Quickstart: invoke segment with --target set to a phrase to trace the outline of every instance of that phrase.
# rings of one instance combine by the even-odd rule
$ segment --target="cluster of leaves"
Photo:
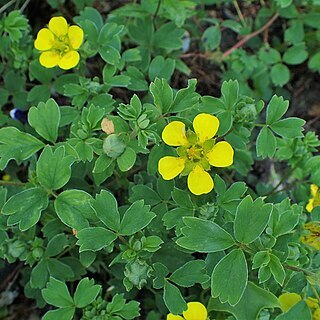
[[[234,77],[236,68],[244,78],[222,82],[220,97],[202,96],[196,92],[197,79],[188,79],[184,88],[176,89],[170,82],[175,70],[188,76],[190,70],[180,57],[185,48],[184,36],[187,26],[194,30],[197,19],[193,10],[197,5],[227,4],[231,1],[142,1],[138,4],[132,2],[112,11],[105,20],[91,5],[93,1],[74,1],[78,14],[73,20],[84,29],[85,41],[80,50],[81,64],[71,72],[42,68],[32,50],[30,30],[27,19],[16,10],[4,15],[0,22],[2,57],[0,73],[3,77],[3,87],[0,91],[0,107],[5,106],[0,114],[0,171],[11,176],[11,181],[0,180],[0,264],[23,262],[21,281],[26,296],[35,300],[39,307],[53,306],[42,319],[137,319],[160,320],[168,313],[181,314],[186,308],[186,301],[202,301],[213,318],[224,319],[231,315],[239,320],[264,319],[292,319],[300,317],[311,320],[310,309],[295,309],[283,314],[277,297],[284,291],[302,293],[307,297],[319,291],[319,254],[300,242],[302,224],[308,220],[319,221],[319,210],[308,217],[304,209],[309,197],[309,188],[305,182],[320,184],[319,156],[315,155],[320,142],[313,132],[303,133],[304,119],[286,116],[290,103],[275,94],[265,106],[263,101],[254,99],[260,94],[249,94],[245,84],[257,70],[270,70],[273,83],[279,86],[274,73],[284,74],[284,66],[298,56],[304,38],[292,43],[297,25],[318,29],[310,24],[310,12],[302,19],[294,15],[295,4],[288,1],[274,1],[268,10],[261,10],[256,20],[242,25],[231,19],[221,22],[203,17],[203,21],[212,24],[200,39],[205,49],[215,53],[221,42],[220,26],[245,34],[251,31],[247,26],[256,24],[278,11],[283,20],[292,11],[285,39],[293,47],[277,49],[259,49],[258,59],[238,50],[226,62]],[[233,167],[211,170],[215,186],[211,193],[196,197],[186,190],[186,177],[165,181],[157,173],[158,160],[166,155],[173,155],[173,150],[161,142],[161,132],[168,122],[178,119],[190,126],[194,117],[201,112],[218,116],[220,123],[217,139],[227,140],[235,150]],[[271,158],[276,167],[286,167],[286,172],[268,176],[264,184],[252,170],[253,163],[264,163]],[[25,124],[10,118],[6,108],[13,107],[29,111]],[[50,6],[56,10],[64,1],[49,1]],[[310,68],[318,58],[309,59]],[[306,7],[311,12],[316,3]],[[240,67],[241,60],[247,74]],[[259,61],[251,64],[249,58]]]

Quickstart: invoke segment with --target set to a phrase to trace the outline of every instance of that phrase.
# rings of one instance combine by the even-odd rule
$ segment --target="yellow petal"
[[[319,308],[318,300],[314,298],[310,297],[309,296],[306,300],[306,302],[309,308],[311,309],[315,309]]]
[[[320,308],[318,307],[319,308],[315,310],[312,315],[312,320],[320,320]]]
[[[206,320],[207,318],[207,311],[205,307],[202,303],[198,302],[190,302],[187,304],[188,308],[187,310],[183,312],[183,315],[186,320]]]
[[[180,174],[183,170],[185,166],[185,161],[184,159],[170,156],[166,156],[166,157],[161,158],[158,163],[158,170],[164,180],[170,180],[174,178]]]
[[[42,51],[49,50],[53,47],[54,40],[54,36],[52,32],[48,29],[47,28],[43,28],[38,32],[37,37],[34,43],[35,48]]]
[[[232,165],[233,161],[234,151],[232,147],[228,142],[222,141],[214,145],[214,147],[207,153],[207,157],[209,162],[212,166],[219,167],[227,167],[231,165]]]
[[[193,127],[198,137],[199,142],[201,142],[201,143],[214,137],[214,136],[217,132],[219,127],[219,119],[213,115],[202,113],[203,114],[199,114],[194,118],[193,123]]]
[[[173,146],[180,146],[188,144],[188,141],[186,135],[185,124],[179,121],[173,121],[167,125],[164,129],[162,133],[162,138],[164,142],[168,145]]]
[[[70,51],[64,55],[59,62],[59,67],[62,69],[67,70],[72,68],[76,66],[78,63],[80,59],[80,56],[78,52],[76,51]]]
[[[309,199],[309,201],[306,207],[306,209],[309,213],[310,212],[313,210],[314,206],[314,199]]]
[[[204,170],[201,166],[197,165],[196,165],[193,170],[189,173],[187,181],[188,183],[188,187],[189,189],[193,194],[198,195],[209,193],[213,188],[214,184],[212,179],[209,173]]]
[[[63,17],[54,17],[50,19],[48,26],[51,31],[57,36],[59,37],[60,36],[67,35],[68,31],[68,24],[65,18]]]
[[[182,316],[174,315],[170,313],[169,315],[168,313],[166,320],[184,320],[184,318],[180,317]]]
[[[68,31],[68,35],[70,42],[71,45],[73,49],[78,49],[81,45],[83,41],[84,34],[82,29],[79,27],[75,25],[73,25],[69,27]]]
[[[310,188],[312,196],[315,197],[319,188],[317,185],[313,184],[311,184]]]
[[[41,65],[47,68],[51,68],[57,66],[59,62],[60,58],[60,55],[54,51],[44,51],[46,52],[42,52],[39,58],[39,61]]]
[[[281,295],[278,297],[280,304],[283,311],[285,312],[287,311],[301,300],[301,296],[295,293],[285,293]]]

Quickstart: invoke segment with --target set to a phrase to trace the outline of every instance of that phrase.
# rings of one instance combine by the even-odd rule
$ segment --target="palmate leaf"
[[[54,152],[51,146],[47,146],[42,152],[38,160],[36,170],[39,181],[41,185],[50,190],[55,190],[59,189],[65,185],[69,180],[71,176],[71,165],[75,159],[71,156],[65,156],[65,147],[63,146],[58,147]]]
[[[193,217],[185,217],[183,220],[186,226],[182,228],[182,232],[184,236],[178,239],[176,243],[180,246],[187,249],[200,252],[215,252],[222,251],[230,247],[234,244],[234,240],[230,234],[214,222]]]
[[[11,159],[15,160],[19,163],[29,158],[36,152],[41,149],[44,145],[41,141],[29,134],[21,131],[14,127],[6,127],[0,129],[0,170],[3,170]]]
[[[60,112],[59,107],[53,99],[49,99],[46,103],[40,102],[37,107],[31,107],[28,114],[28,121],[31,126],[35,129],[38,134],[48,141],[55,142],[58,136],[58,130],[60,119]]]
[[[47,208],[48,204],[48,196],[46,192],[41,188],[30,188],[14,195],[5,203],[1,211],[1,213],[5,215],[9,215],[8,222],[7,220],[8,225],[14,225],[19,223],[19,227],[22,232],[30,228],[38,222],[40,218],[42,211]]]
[[[247,285],[248,274],[247,263],[243,251],[240,249],[235,249],[221,259],[217,264],[214,269],[212,273],[211,282],[211,293],[213,297],[219,297],[219,300],[223,303],[227,302],[233,306],[237,304],[241,298],[244,292]]]

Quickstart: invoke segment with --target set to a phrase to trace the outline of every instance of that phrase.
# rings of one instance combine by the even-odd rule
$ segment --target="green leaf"
[[[123,318],[128,320],[135,319],[140,316],[139,310],[140,310],[139,306],[139,302],[133,300],[127,303],[125,303],[125,299],[123,298],[123,294],[117,294],[113,296],[112,301],[108,304],[107,309],[109,313],[118,315]],[[120,320],[120,318],[116,318],[115,316],[114,320]]]
[[[272,81],[275,85],[283,87],[282,86],[285,84],[290,80],[290,72],[288,68],[288,67],[283,64],[279,63],[276,63],[271,69],[271,73],[270,73]]]
[[[289,101],[288,100],[284,100],[283,97],[279,97],[275,95],[274,95],[270,101],[267,108],[266,117],[266,124],[269,125],[275,122],[280,119],[285,114],[288,109],[289,105]]]
[[[237,80],[231,80],[227,81],[224,81],[222,85],[221,90],[222,95],[221,99],[224,103],[226,111],[232,111],[238,100],[239,94],[239,84]]]
[[[89,203],[92,199],[91,195],[81,190],[68,190],[59,194],[54,203],[54,206],[57,214],[61,221],[66,225],[77,230],[78,231],[89,226],[89,220],[94,219],[95,215],[94,209],[90,207]]]
[[[269,128],[265,126],[261,130],[257,138],[256,145],[256,152],[258,157],[262,157],[263,159],[268,157],[271,158],[273,157],[276,151],[277,143],[275,136]]]
[[[202,41],[203,41],[205,46],[207,47],[212,51],[216,49],[220,44],[221,40],[221,32],[219,27],[217,26],[211,26],[205,30],[202,37]]]
[[[73,270],[70,266],[55,258],[47,258],[47,264],[48,270],[50,275],[55,278],[64,281],[74,279],[74,274]]]
[[[55,143],[58,136],[58,130],[60,119],[60,112],[59,107],[53,99],[49,99],[46,103],[40,102],[37,107],[31,107],[28,113],[28,121],[31,126],[35,129],[38,134],[48,141]]]
[[[175,187],[172,193],[172,199],[176,202],[174,203],[178,204],[181,208],[194,209],[194,206],[189,194],[189,193],[183,190],[179,189]]]
[[[284,34],[285,40],[285,42],[295,45],[304,40],[304,37],[305,35],[303,22],[299,19],[294,20],[293,18],[290,22],[291,25],[288,29],[287,27]]]
[[[10,198],[7,201],[2,208],[1,213],[5,215],[10,215],[7,222],[9,226],[19,223],[19,227],[21,231],[25,231],[33,226],[39,221],[42,211],[46,209],[48,205],[48,196],[46,192],[41,188],[35,188],[28,189],[16,194]]]
[[[164,24],[155,32],[153,39],[153,43],[154,47],[166,49],[167,51],[171,51],[176,49],[180,49],[182,46],[182,38],[184,33],[184,29],[177,28],[175,24],[171,22]]]
[[[49,84],[53,77],[54,73],[54,69],[52,69],[46,68],[41,65],[38,60],[34,60],[29,64],[29,68],[30,76],[31,80],[37,79],[40,83],[47,84]]]
[[[169,279],[174,282],[178,285],[184,287],[191,287],[195,285],[197,283],[201,284],[206,282],[211,278],[207,275],[206,270],[206,264],[204,260],[194,260],[186,263],[183,266],[176,270],[174,272],[170,277]]]
[[[101,285],[94,285],[94,281],[93,279],[89,280],[89,278],[83,278],[79,283],[76,289],[74,296],[74,302],[77,308],[83,308],[95,300],[101,289]]]
[[[275,320],[290,320],[297,319],[310,320],[312,319],[312,315],[310,309],[304,300],[300,301],[288,310],[287,312],[280,315],[275,318]]]
[[[150,85],[149,89],[153,97],[154,101],[154,105],[164,114],[168,112],[171,107],[173,100],[173,92],[167,81],[164,79],[160,79],[156,78]]]
[[[27,97],[27,101],[28,101],[34,104],[38,103],[42,101],[45,101],[49,99],[51,94],[50,89],[51,88],[47,85],[36,85],[30,90]]]
[[[119,167],[119,169],[123,172],[125,172],[131,169],[135,163],[136,161],[136,153],[132,148],[128,147],[127,147],[123,153],[117,158],[117,163]]]
[[[32,269],[30,279],[30,284],[32,288],[36,288],[41,289],[45,287],[47,283],[49,275],[48,273],[47,266],[47,260],[45,259],[41,259],[38,264]]]
[[[151,62],[149,68],[149,73],[148,73],[150,81],[154,81],[156,77],[160,78],[161,79],[163,78],[169,81],[174,71],[175,67],[175,60],[171,59],[172,58],[165,59],[161,56],[156,56]]]
[[[287,210],[281,211],[283,210],[273,210],[272,217],[270,221],[272,223],[271,227],[273,231],[272,234],[277,237],[288,233],[298,224],[300,215],[301,215],[302,211],[302,207],[297,205],[293,205]]]
[[[98,51],[102,59],[108,63],[112,65],[113,65],[117,64],[120,60],[121,57],[119,52],[117,49],[110,45],[104,45],[100,47],[99,47]]]
[[[0,170],[3,170],[8,164],[9,160],[14,159],[19,163],[27,159],[43,147],[44,145],[41,141],[29,134],[20,131],[14,127],[6,127],[0,129]]]
[[[192,108],[196,108],[198,106],[199,100],[199,94],[195,92],[197,80],[195,79],[191,79],[189,80],[188,81],[188,87],[183,89],[180,89],[177,93],[175,97],[172,105],[170,109],[170,112],[175,112],[175,113],[187,110]]]
[[[288,64],[294,65],[299,64],[303,62],[307,59],[308,55],[308,53],[305,49],[305,45],[306,44],[303,43],[299,44],[289,48],[285,53],[283,57],[283,61]]]
[[[81,246],[80,247],[79,252],[88,251],[99,251],[104,248],[110,245],[117,237],[113,232],[106,229],[102,227],[87,227],[89,228],[84,228],[79,231],[78,231],[76,236],[79,240],[78,239],[77,244]]]
[[[217,224],[211,221],[207,220],[200,219],[195,217],[185,217],[183,220],[186,226],[182,228],[183,237],[179,238],[176,242],[178,245],[184,248],[195,251],[208,253],[209,252],[215,252],[224,250],[234,245],[234,241],[231,235]]]
[[[67,287],[66,284],[50,276],[50,280],[46,288],[42,290],[42,295],[44,299],[47,303],[52,305],[58,307],[62,308],[73,307],[73,300],[71,297]]]
[[[309,69],[313,70],[314,71],[320,72],[320,52],[318,52],[309,59],[308,64]]]
[[[129,66],[125,72],[123,72],[123,75],[130,77],[131,81],[131,82],[128,86],[128,87],[130,90],[139,91],[144,91],[148,90],[148,84],[143,73],[137,68],[132,66]]]
[[[146,205],[155,205],[161,202],[161,199],[159,195],[154,190],[149,187],[145,185],[137,185],[132,187],[132,193],[129,199],[132,203],[138,200],[144,200]]]
[[[117,232],[120,227],[120,214],[119,214],[117,201],[112,193],[105,190],[101,190],[100,194],[96,194],[96,199],[90,201],[90,205],[92,206],[95,211],[97,216],[102,223],[107,227],[112,230]]]
[[[247,195],[240,203],[237,209],[236,214],[234,225],[234,231],[235,237],[239,242],[244,244],[248,244],[252,242],[259,237],[266,227],[268,223],[272,210],[273,209],[272,204],[264,204],[262,198],[257,198],[254,203],[250,195]]]
[[[59,233],[61,234],[57,234],[52,238],[51,238],[47,245],[47,247],[45,251],[45,256],[48,257],[53,257],[59,254],[60,253],[69,245],[68,240],[65,234],[63,233]]]
[[[175,286],[167,281],[165,281],[163,299],[165,304],[171,313],[175,315],[182,314],[183,311],[187,310],[187,305],[181,294],[180,290]]]
[[[64,308],[53,310],[48,311],[43,317],[42,320],[55,320],[59,319],[68,320],[72,320],[75,312],[75,308],[74,307],[70,307],[68,308]]]
[[[154,279],[153,280],[153,288],[158,289],[160,289],[164,287],[166,281],[165,277],[168,275],[169,271],[167,267],[163,264],[159,262],[157,262],[153,264],[153,270],[152,274]]]
[[[60,145],[54,152],[52,147],[46,146],[43,150],[38,160],[36,170],[38,179],[41,185],[46,188],[50,190],[56,190],[62,188],[69,180],[71,176],[71,166],[75,159],[71,156],[65,156],[65,147]]]
[[[281,286],[283,286],[286,274],[284,269],[278,257],[273,254],[270,254],[270,260],[268,266],[274,278],[279,284]]]
[[[261,310],[267,308],[280,308],[280,304],[277,298],[270,292],[266,290],[261,288],[254,284],[249,282],[240,300],[237,305],[233,306],[227,303],[222,304],[217,298],[215,299],[212,298],[209,300],[208,309],[209,312],[213,310],[220,311],[225,311],[233,314],[237,320],[256,320]],[[289,319],[293,320],[294,318]],[[226,277],[224,274],[224,278]]]
[[[124,235],[131,235],[141,230],[147,226],[156,216],[153,212],[150,212],[150,206],[144,205],[144,200],[140,200],[135,202],[128,208],[124,214],[120,227],[119,234]]]
[[[283,119],[278,121],[274,123],[270,126],[273,131],[279,135],[286,138],[294,138],[303,137],[302,131],[304,130],[303,125],[305,124],[305,120],[298,118],[294,117],[290,117],[290,118]]]
[[[267,64],[271,65],[277,63],[281,61],[281,56],[279,52],[275,49],[268,46],[260,49],[259,54],[259,58],[264,62]]]
[[[228,302],[231,306],[235,306],[240,300],[247,286],[248,274],[247,264],[244,253],[241,249],[235,249],[227,255],[221,259],[215,267],[212,274],[211,281],[211,294],[214,298],[218,297],[222,303]]]

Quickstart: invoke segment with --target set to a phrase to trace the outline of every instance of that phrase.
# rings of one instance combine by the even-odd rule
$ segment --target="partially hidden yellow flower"
[[[314,248],[318,250],[320,250],[320,222],[311,222],[313,221],[306,223],[304,226],[305,231],[305,235],[302,236],[300,240],[303,243],[313,247]]]
[[[47,68],[51,68],[57,66],[65,70],[73,68],[79,63],[80,57],[79,53],[77,51],[80,47],[83,41],[84,34],[82,29],[78,26],[75,25],[69,26],[65,18],[63,17],[54,17],[49,20],[48,28],[42,28],[38,33],[34,45],[36,49],[42,52],[39,58],[39,61],[41,65]]]
[[[173,121],[166,126],[162,133],[162,139],[167,145],[177,147],[176,151],[179,157],[170,156],[166,156],[160,159],[158,165],[158,170],[164,180],[170,180],[179,175],[188,175],[187,181],[189,190],[195,195],[199,195],[208,193],[213,189],[214,185],[212,178],[207,171],[210,170],[210,166],[219,167],[227,167],[233,164],[234,151],[231,145],[225,141],[216,142],[213,138],[217,132],[219,127],[219,119],[212,115],[203,113],[197,115],[193,121],[193,125],[194,131],[189,130],[187,131],[184,123],[180,121]]]
[[[183,317],[178,315],[168,314],[166,320],[206,320],[208,315],[206,307],[201,303],[199,302],[190,302],[188,303],[187,304],[187,310],[183,312]]]
[[[299,294],[295,293],[285,293],[281,295],[278,297],[283,312],[287,312],[290,309],[296,304],[300,301],[302,300],[302,298]],[[320,320],[320,306],[318,300],[311,297],[308,297],[305,301],[307,304],[312,314],[312,320]]]
[[[320,205],[320,193],[319,188],[317,185],[313,184],[311,184],[310,189],[311,195],[312,197],[310,198],[306,207],[306,210],[309,212],[311,212],[314,208],[315,207]]]
[[[11,176],[9,174],[5,173],[2,177],[2,180],[5,181],[10,181],[11,180]]]

